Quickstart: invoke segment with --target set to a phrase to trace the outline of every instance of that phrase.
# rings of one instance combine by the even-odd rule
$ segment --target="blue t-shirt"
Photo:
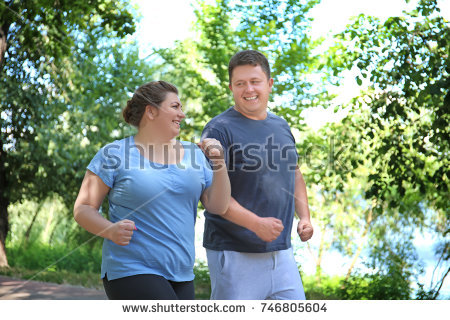
[[[195,258],[194,231],[198,202],[202,192],[212,183],[212,171],[207,160],[202,152],[195,144],[182,141],[184,155],[181,163],[165,165],[152,162],[142,156],[132,136],[106,145],[97,153],[87,168],[99,177],[111,189],[109,193],[109,217],[112,222],[128,219],[134,221],[137,228],[134,232],[130,243],[126,246],[120,246],[105,238],[103,244],[101,274],[102,278],[107,274],[109,280],[140,274],[158,274],[171,281],[190,281],[194,279],[193,268]]]
[[[280,219],[284,225],[284,229],[278,238],[271,242],[264,242],[251,231],[235,224],[219,216],[205,212],[205,226],[203,244],[205,248],[215,250],[229,250],[243,252],[268,252],[287,249],[291,246],[291,232],[295,209],[294,199],[295,181],[295,173],[298,157],[295,145],[295,141],[289,126],[285,120],[269,112],[265,120],[253,120],[244,116],[232,107],[210,121],[203,130],[202,138],[214,138],[220,141],[224,149],[231,186],[231,195],[245,208],[262,217],[274,217]]]

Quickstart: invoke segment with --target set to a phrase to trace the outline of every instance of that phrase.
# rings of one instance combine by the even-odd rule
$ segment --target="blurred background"
[[[293,244],[308,299],[450,299],[449,169],[450,73],[450,2],[431,0],[408,1],[328,0],[273,0],[259,1],[237,0],[96,1],[4,0],[0,2],[0,109],[1,113],[0,184],[0,274],[23,278],[100,288],[101,239],[82,230],[72,218],[72,208],[88,163],[103,145],[135,133],[121,118],[121,110],[137,87],[147,81],[163,79],[178,86],[187,116],[179,139],[197,141],[204,126],[211,118],[233,105],[228,86],[228,61],[235,52],[245,49],[259,50],[268,57],[273,72],[274,88],[269,106],[270,110],[288,120],[296,139],[300,167],[306,181],[315,234],[308,243],[303,243],[292,233]],[[199,207],[197,227],[196,295],[200,300],[209,297],[209,276],[202,246],[203,208]],[[108,215],[107,200],[102,205],[102,214]]]

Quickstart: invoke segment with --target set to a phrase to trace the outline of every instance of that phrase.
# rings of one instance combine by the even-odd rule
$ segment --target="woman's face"
[[[174,138],[179,135],[180,129],[180,123],[185,117],[180,100],[176,94],[172,92],[166,94],[166,98],[161,104],[159,109],[151,108],[155,111],[154,118],[154,123],[161,131],[161,133],[166,133]]]

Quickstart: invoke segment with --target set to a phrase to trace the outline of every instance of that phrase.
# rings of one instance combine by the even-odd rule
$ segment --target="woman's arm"
[[[110,240],[119,245],[128,245],[135,228],[134,222],[130,220],[123,220],[113,223],[103,217],[98,210],[105,197],[108,193],[110,189],[99,177],[90,171],[87,171],[82,183],[81,187],[74,206],[74,218],[81,227],[94,234]]]
[[[202,193],[201,200],[204,206],[209,212],[222,215],[227,211],[231,194],[231,190],[230,183],[226,166],[224,159],[222,146],[218,140],[209,138],[204,140],[198,145],[213,164],[213,177],[212,184]]]

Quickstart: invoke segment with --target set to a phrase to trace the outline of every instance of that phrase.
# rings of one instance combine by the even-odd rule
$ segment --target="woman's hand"
[[[201,200],[206,210],[212,213],[221,215],[225,213],[229,204],[231,191],[229,178],[224,158],[224,153],[222,145],[218,140],[211,138],[206,138],[197,144],[203,152],[207,158],[209,158],[212,163],[213,177],[211,185],[205,189],[201,196]]]
[[[197,144],[204,153],[206,157],[210,159],[213,163],[215,165],[224,164],[224,153],[223,148],[221,144],[218,140],[211,138],[207,138],[198,143]]]
[[[109,228],[108,233],[108,238],[116,244],[119,245],[124,246],[128,245],[132,237],[134,229],[135,230],[137,230],[133,221],[125,219],[115,223]]]

